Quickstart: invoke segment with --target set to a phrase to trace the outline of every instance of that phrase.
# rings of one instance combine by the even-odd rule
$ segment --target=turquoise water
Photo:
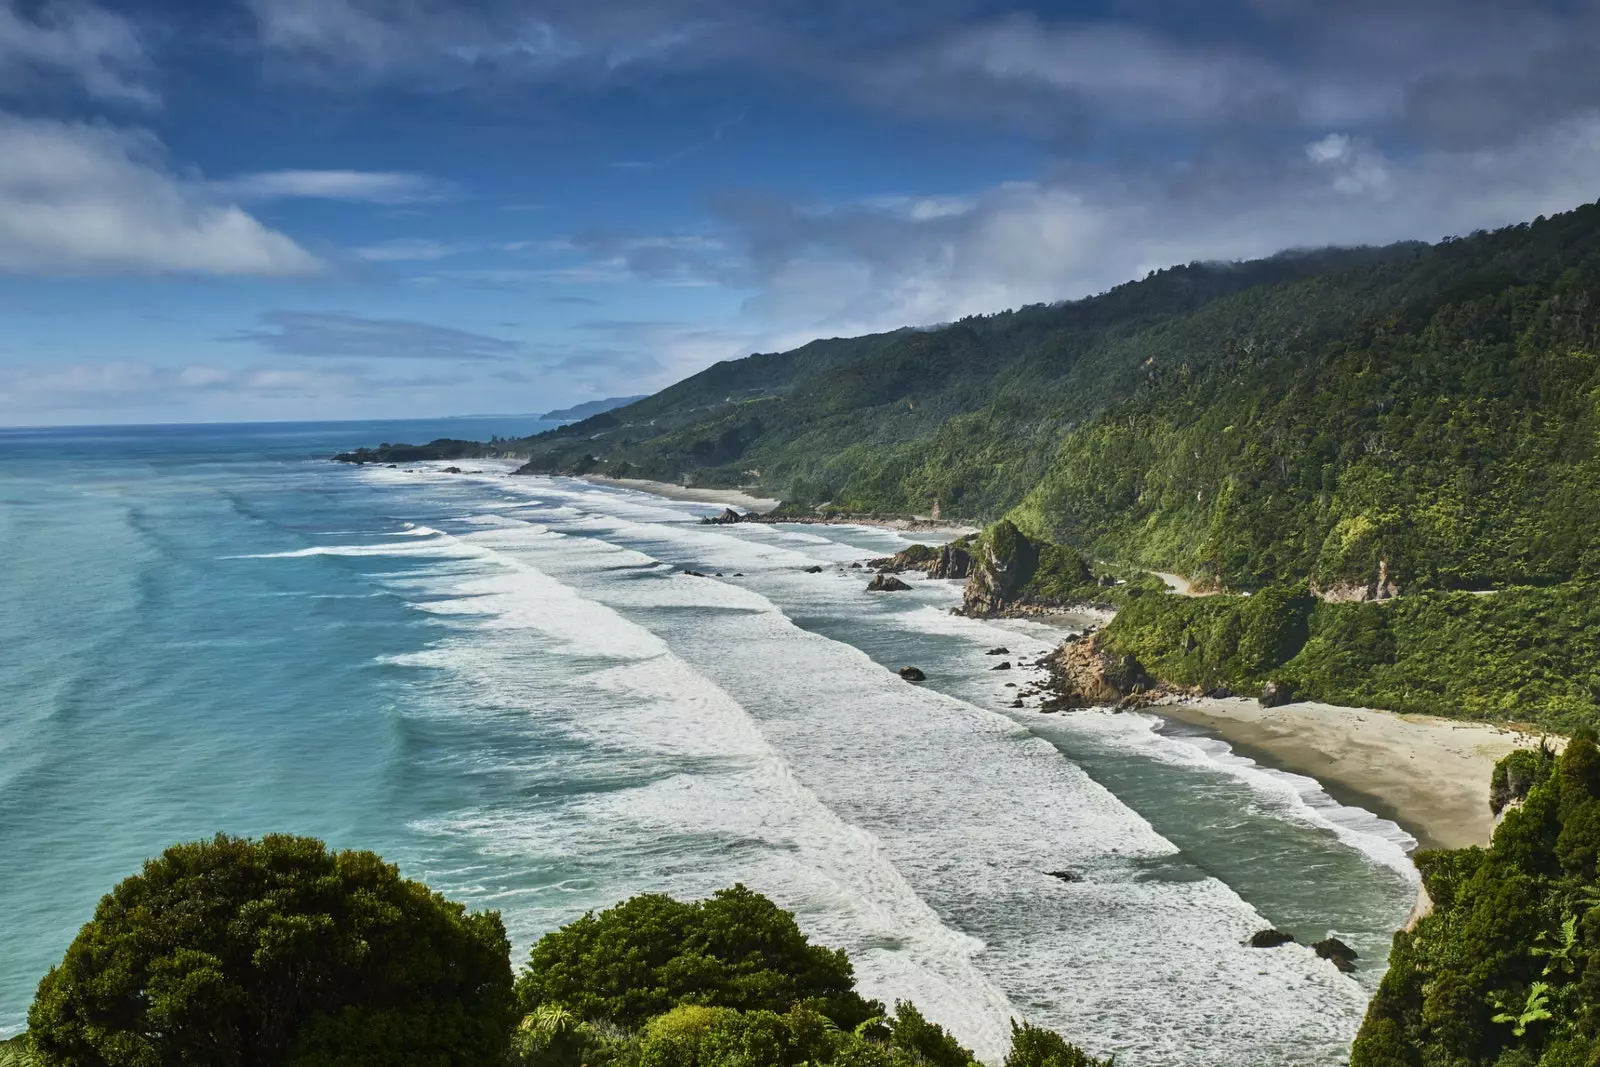
[[[527,423],[434,422],[0,432],[0,525],[6,597],[0,604],[0,932],[0,1033],[20,1028],[34,986],[110,886],[168,843],[217,833],[300,832],[379,852],[454,897],[502,911],[520,957],[538,933],[640,890],[696,895],[740,879],[794,908],[814,937],[849,948],[869,992],[910,997],[993,1059],[1012,1015],[1027,1015],[1129,1065],[1339,1063],[1414,894],[1398,828],[1332,802],[1311,783],[1259,769],[1207,739],[1138,715],[1045,716],[1007,706],[1028,672],[992,672],[985,648],[1006,643],[1017,662],[1051,648],[1059,628],[952,618],[955,584],[917,580],[911,593],[873,596],[849,564],[908,544],[897,533],[856,527],[703,527],[698,517],[720,510],[560,479],[510,478],[503,464],[468,463],[469,474],[330,465],[328,453],[378,441],[529,432]],[[1298,947],[1260,953],[1239,942],[1269,922],[1317,939],[1334,930],[1361,950],[1365,967],[1350,979]],[[913,662],[931,676],[913,688],[888,670]],[[1064,867],[1083,878],[1069,885],[1044,873]]]

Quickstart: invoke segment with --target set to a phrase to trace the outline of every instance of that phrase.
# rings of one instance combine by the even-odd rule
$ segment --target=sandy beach
[[[598,484],[650,493],[670,499],[732,506],[763,514],[777,507],[780,500],[755,496],[740,490],[725,490],[689,487],[643,479],[613,478],[595,475],[584,475],[581,479]],[[847,518],[802,518],[794,521],[811,524],[873,526],[904,532],[931,531],[959,536],[981,532],[979,527],[921,517],[903,519],[851,517]]]
[[[1539,737],[1488,724],[1302,702],[1268,709],[1252,699],[1196,699],[1152,709],[1168,717],[1204,727],[1260,763],[1317,779],[1334,798],[1392,819],[1418,839],[1421,848],[1452,848],[1488,844],[1495,823],[1488,805],[1489,779],[1494,763],[1515,748],[1537,746]]]
[[[643,479],[612,478],[595,475],[585,475],[583,480],[603,485],[645,492],[675,500],[725,505],[763,513],[774,509],[781,502],[775,499],[759,497],[737,490],[725,490],[687,487]]]

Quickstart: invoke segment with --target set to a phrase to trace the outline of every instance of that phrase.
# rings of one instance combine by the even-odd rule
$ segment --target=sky
[[[595,398],[653,391],[720,360],[843,336],[1094,294],[1172,263],[1264,256],[1286,248],[1440,238],[1552,214],[1600,197],[1600,0],[1122,0],[1057,4],[929,0],[0,0],[0,425],[413,417],[541,411]]]

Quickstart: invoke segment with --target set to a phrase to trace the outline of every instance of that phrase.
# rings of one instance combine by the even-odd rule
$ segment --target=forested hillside
[[[1547,584],[1590,575],[1598,563],[1594,516],[1600,493],[1594,443],[1600,428],[1600,206],[1438,244],[1287,254],[1254,263],[1174,267],[1083,301],[1023,308],[940,327],[837,340],[720,364],[637,403],[499,449],[529,458],[526,471],[626,475],[714,486],[755,486],[802,513],[821,507],[852,513],[928,513],[984,522],[1009,514],[1025,532],[1098,558],[1180,572],[1213,586],[1250,589],[1275,581],[1306,581],[1323,594]],[[377,449],[348,457],[370,461],[418,458],[418,452]]]
[[[1489,847],[1420,853],[1415,858],[1435,910],[1395,938],[1389,967],[1353,1048],[1351,1067],[1588,1067],[1600,1059],[1600,896],[1596,863],[1600,853],[1600,754],[1591,731],[1575,736],[1558,759],[1548,751],[1520,751],[1497,766],[1493,784],[1495,810],[1508,809]]]

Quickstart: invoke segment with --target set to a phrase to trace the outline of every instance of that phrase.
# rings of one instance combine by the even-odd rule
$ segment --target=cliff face
[[[1121,707],[1142,706],[1186,690],[1160,682],[1148,675],[1134,656],[1109,652],[1103,648],[1100,634],[1090,633],[1065,643],[1044,662],[1051,676],[1047,685],[1050,695],[1044,705],[1045,710],[1059,710],[1110,705]]]
[[[1015,607],[1023,590],[1034,574],[1038,563],[1038,548],[1008,520],[1003,520],[989,530],[978,543],[973,565],[965,590],[962,613],[974,617],[996,615]]]
[[[1085,596],[1093,596],[1091,572],[1084,560],[1069,548],[1030,539],[1008,520],[1003,520],[985,532],[972,548],[971,569],[961,613],[973,617],[1034,613],[1084,602]]]

